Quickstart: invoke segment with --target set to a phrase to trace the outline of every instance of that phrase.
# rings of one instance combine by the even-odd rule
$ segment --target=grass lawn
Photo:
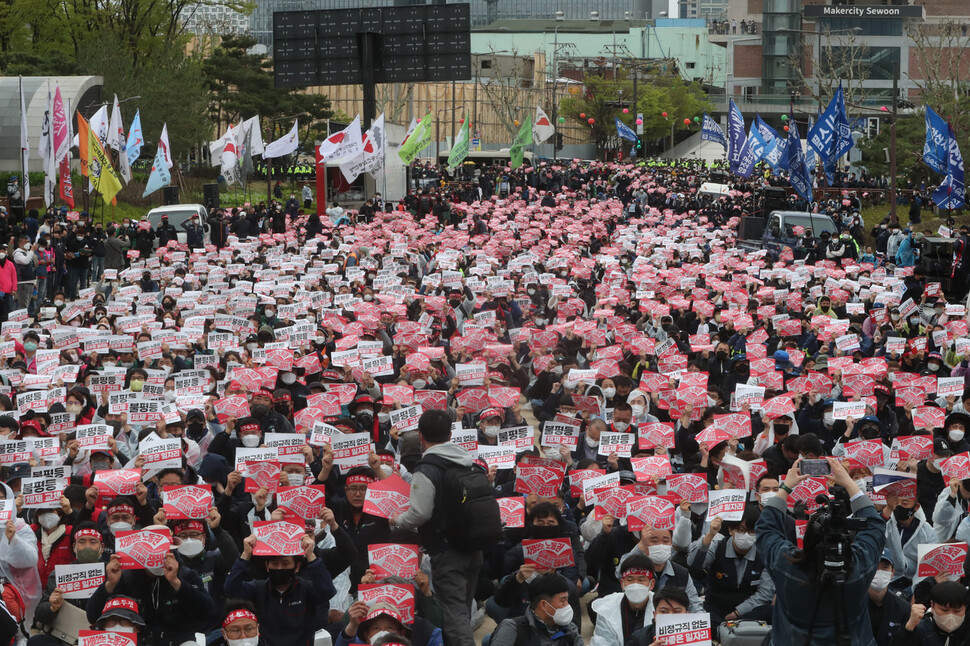
[[[889,213],[889,205],[880,205],[864,208],[861,212],[865,225],[866,239],[868,244],[875,244],[870,235],[871,229],[879,224]],[[944,217],[937,217],[930,211],[923,209],[921,223],[915,227],[914,232],[924,232],[929,231],[935,236],[939,227],[946,224],[946,217],[945,212],[940,212]],[[970,215],[965,211],[955,211],[953,217],[955,222],[954,229],[963,224],[970,224]],[[908,205],[897,205],[897,217],[904,228],[908,221]]]

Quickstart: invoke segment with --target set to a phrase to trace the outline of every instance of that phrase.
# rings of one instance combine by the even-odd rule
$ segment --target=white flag
[[[343,161],[356,158],[362,154],[363,150],[362,135],[360,125],[360,119],[359,114],[351,124],[344,129],[331,135],[320,144],[319,152],[321,157],[328,163],[339,163]]]
[[[250,135],[250,145],[251,149],[250,156],[263,155],[265,148],[262,137],[259,118],[258,115],[246,120],[243,125],[244,129],[240,140],[245,141],[245,136]]]
[[[276,158],[291,154],[296,151],[299,145],[298,124],[298,120],[296,120],[291,130],[281,138],[266,145],[262,155],[264,159]]]
[[[541,107],[537,106],[536,113],[533,123],[533,133],[534,143],[539,144],[544,142],[555,133],[555,127]]]
[[[412,117],[412,119],[401,143],[403,144],[414,131],[417,128],[418,122],[416,118]]]
[[[30,195],[29,178],[27,175],[29,156],[29,147],[27,123],[22,78],[21,76],[20,81],[20,98],[21,120],[21,140],[22,168],[24,175],[22,179],[22,191],[23,199],[25,206]]]
[[[103,148],[107,147],[108,136],[109,132],[109,115],[107,106],[104,105],[93,115],[89,123],[92,130],[98,138]]]
[[[167,130],[167,123],[163,125],[163,129],[159,141],[159,146],[162,147],[166,165],[170,170],[174,165],[172,158],[171,151]]]
[[[384,114],[381,114],[368,130],[367,134],[370,150],[365,146],[363,153],[365,165],[365,171],[373,174],[384,167],[386,144],[386,136],[384,122]]]
[[[107,138],[107,145],[116,151],[120,151],[122,147],[125,137],[122,122],[119,102],[115,94],[111,113]]]
[[[232,126],[229,126],[229,128],[221,140],[222,144],[222,151],[220,155],[221,163],[221,172],[227,183],[227,185],[231,185],[237,182],[239,178],[237,149]]]

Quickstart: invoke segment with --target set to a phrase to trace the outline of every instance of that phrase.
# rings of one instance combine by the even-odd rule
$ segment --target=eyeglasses
[[[250,637],[258,635],[258,624],[254,622],[239,626],[230,626],[224,629],[227,636],[231,639],[238,638],[244,636]]]
[[[351,493],[366,493],[367,489],[367,485],[354,485],[345,488],[346,492]]]

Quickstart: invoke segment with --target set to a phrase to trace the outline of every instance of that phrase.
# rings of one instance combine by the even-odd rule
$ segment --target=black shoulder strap
[[[529,623],[528,618],[525,614],[515,619],[516,625],[516,637],[514,646],[526,646],[530,633],[531,627]]]

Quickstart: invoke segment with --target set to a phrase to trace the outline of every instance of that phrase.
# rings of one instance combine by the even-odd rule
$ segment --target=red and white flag
[[[352,123],[342,130],[329,136],[319,147],[319,156],[327,163],[333,163],[355,158],[363,153],[363,143],[359,115]]]
[[[539,144],[543,143],[554,134],[556,129],[554,125],[541,107],[537,106],[535,117],[533,123],[533,135],[534,143]]]

